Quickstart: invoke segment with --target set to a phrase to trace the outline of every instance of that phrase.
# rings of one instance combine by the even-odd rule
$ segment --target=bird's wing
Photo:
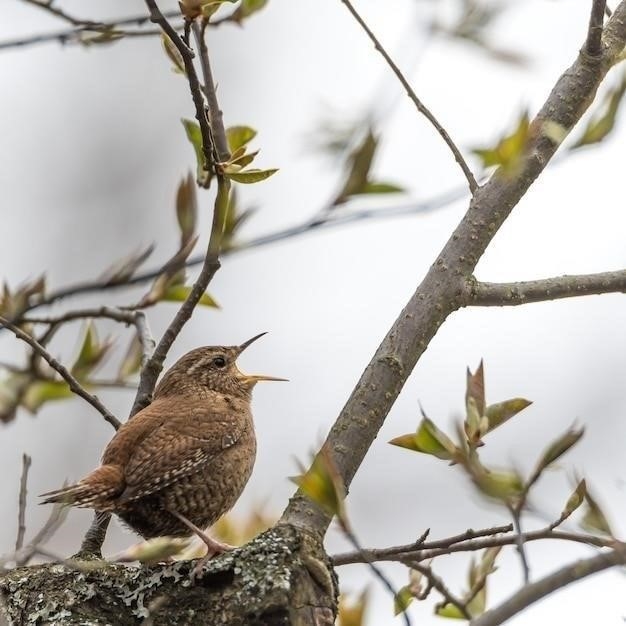
[[[128,502],[164,489],[184,476],[195,473],[201,467],[209,463],[225,450],[236,444],[246,430],[243,422],[213,409],[176,406],[176,415],[164,420],[158,427],[139,442],[133,451],[124,469],[126,488],[119,498],[118,503]]]

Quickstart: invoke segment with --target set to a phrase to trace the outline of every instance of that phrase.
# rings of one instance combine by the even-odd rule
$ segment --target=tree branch
[[[611,538],[606,539],[593,535],[555,530],[551,526],[535,531],[530,531],[519,535],[513,531],[512,524],[476,532],[471,538],[462,539],[458,536],[430,542],[425,542],[421,545],[409,544],[380,549],[367,549],[339,554],[332,557],[333,565],[338,566],[366,562],[365,558],[371,561],[390,561],[401,562],[411,566],[415,563],[458,552],[472,552],[502,546],[516,546],[521,535],[524,543],[542,540],[556,540],[573,542],[600,548],[614,546],[615,540]]]
[[[392,59],[369,27],[357,11],[350,0],[341,0],[351,14],[368,36],[374,45],[398,79],[406,91],[409,97],[419,112],[427,118],[448,146],[455,158],[468,182],[469,188],[472,195],[477,191],[478,185],[474,176],[459,150],[447,132],[428,108],[421,101],[399,68]]]
[[[207,250],[200,273],[187,298],[178,311],[142,370],[137,394],[131,412],[131,416],[149,404],[158,378],[169,350],[184,325],[190,318],[198,302],[206,290],[211,280],[220,267],[219,255],[229,199],[230,183],[220,172],[216,170],[218,185],[214,208],[212,226]],[[214,163],[213,151],[215,147],[213,143],[213,136],[225,136],[225,131],[221,122],[221,115],[210,121],[217,126],[212,129],[206,116],[204,101],[201,88],[193,63],[193,53],[173,30],[158,8],[154,0],[146,0],[153,20],[161,26],[177,48],[183,58],[192,95],[196,108],[196,115],[201,127],[204,153],[207,163]],[[203,54],[201,60],[204,76],[211,76],[208,54]],[[213,83],[207,83],[204,89],[213,91],[207,98],[219,107]]]
[[[8,320],[0,316],[0,323],[10,330],[17,337],[29,345],[40,356],[67,382],[69,387],[72,392],[81,397],[94,407],[104,418],[109,423],[117,430],[120,427],[121,423],[116,417],[112,415],[96,396],[87,392],[73,375],[60,363],[33,337],[23,331]]]
[[[585,48],[587,53],[592,56],[598,56],[601,52],[601,45],[603,26],[604,16],[606,8],[606,0],[592,0],[592,9],[591,11],[587,37]]]
[[[408,377],[427,346],[449,314],[466,304],[466,284],[487,247],[514,207],[547,165],[559,146],[543,133],[546,123],[557,124],[568,132],[581,117],[592,101],[598,87],[626,43],[626,0],[622,0],[604,29],[602,55],[595,57],[581,53],[570,68],[560,77],[548,98],[532,123],[531,137],[516,176],[510,176],[498,169],[474,194],[468,210],[422,281],[376,351],[331,429],[324,446],[329,453],[343,483],[347,489]],[[332,517],[299,491],[292,498],[282,517],[284,522],[300,525],[313,531],[324,533]]]
[[[76,26],[73,28],[21,38],[4,41],[0,42],[0,51],[18,47],[23,47],[56,41],[63,44],[79,41],[83,34],[95,32],[104,34],[116,29],[121,26],[135,25],[141,27],[150,22],[150,15],[142,14],[110,21],[97,22],[89,20],[81,20],[65,14],[59,15],[55,8],[30,0],[31,4],[37,5],[46,10],[55,9],[54,14]],[[160,34],[161,29],[150,31],[124,31],[124,36],[142,36]],[[165,13],[166,18],[176,18],[181,16],[179,9]]]
[[[531,303],[549,301],[565,298],[621,292],[626,294],[626,270],[621,270],[584,275],[567,275],[538,280],[507,283],[490,283],[473,280],[468,281],[466,306],[514,306]]]
[[[469,626],[497,626],[522,611],[530,605],[553,592],[590,575],[615,566],[626,564],[626,550],[623,545],[607,553],[603,553],[587,559],[577,561],[537,581],[524,586],[510,598],[497,607],[488,611],[471,621]]]
[[[23,546],[26,529],[25,521],[27,498],[28,474],[33,459],[27,454],[25,452],[22,456],[22,471],[20,481],[18,504],[18,527],[15,547],[15,551],[18,552]]]

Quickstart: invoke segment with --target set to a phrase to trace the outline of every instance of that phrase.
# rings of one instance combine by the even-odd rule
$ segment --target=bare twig
[[[418,214],[424,214],[435,211],[465,197],[467,193],[465,188],[452,190],[429,200],[381,209],[366,209],[341,213],[340,212],[328,213],[324,210],[296,225],[260,236],[222,250],[221,257],[243,252],[300,236],[341,226],[348,226],[362,221],[375,220],[383,220]],[[99,279],[76,283],[51,292],[46,296],[28,304],[19,315],[13,318],[13,322],[21,321],[23,315],[29,311],[53,304],[63,299],[87,294],[131,287],[155,279],[163,272],[163,266],[117,281],[106,279]],[[203,254],[189,258],[185,265],[187,268],[202,264],[205,258]]]
[[[392,584],[381,570],[371,559],[370,561],[363,552],[362,548],[355,534],[345,522],[340,520],[340,526],[342,531],[358,553],[362,555],[364,564],[366,563],[375,576],[383,585],[387,589],[394,599],[397,597],[397,593]],[[411,621],[407,611],[403,611],[402,616],[406,626],[411,626]]]
[[[604,17],[606,9],[606,0],[592,0],[592,9],[590,15],[587,38],[585,46],[586,52],[592,56],[598,56],[601,52],[601,45]]]
[[[20,321],[26,323],[47,324],[51,325],[56,324],[60,324],[80,319],[97,318],[105,318],[120,322],[128,325],[136,323],[136,312],[119,308],[103,306],[95,308],[73,310],[56,316],[29,316],[23,317]]]
[[[18,527],[15,548],[16,553],[22,548],[26,529],[25,519],[26,513],[28,475],[32,460],[28,454],[24,453],[22,456],[22,471],[20,481],[18,505]]]
[[[196,116],[201,132],[203,152],[207,169],[211,167],[213,160],[213,154],[212,150],[213,144],[212,129],[206,114],[204,97],[193,62],[194,53],[179,35],[159,8],[155,0],[144,0],[150,12],[150,20],[160,26],[181,55],[195,108]]]
[[[509,283],[490,283],[478,281],[471,279],[466,285],[466,305],[473,306],[514,306],[531,303],[549,301],[565,298],[621,292],[626,294],[626,270],[620,270],[584,275],[567,275],[538,280]]]
[[[477,191],[478,185],[474,176],[462,155],[460,151],[452,140],[447,132],[428,108],[423,103],[418,97],[406,78],[369,27],[357,11],[350,0],[341,0],[351,14],[368,36],[376,48],[383,57],[406,91],[409,97],[419,112],[427,118],[448,146],[461,169],[468,182],[469,188],[472,195]]]
[[[452,545],[470,540],[487,536],[490,537],[504,533],[512,532],[513,528],[512,524],[493,527],[476,531],[471,528],[462,533],[444,539],[427,542],[425,540],[428,535],[427,531],[416,541],[412,543],[384,549],[363,549],[358,553],[345,553],[332,557],[334,565],[343,565],[360,561],[353,561],[352,559],[359,556],[375,561],[384,560],[398,560],[395,558],[387,558],[405,554],[415,554],[424,550],[429,550],[441,548],[446,548]]]
[[[204,92],[206,96],[209,111],[210,121],[210,126],[215,147],[218,162],[224,162],[229,159],[230,153],[223,121],[223,115],[217,99],[217,93],[208,56],[208,50],[205,38],[207,21],[205,20],[201,26],[196,20],[192,24],[192,29],[200,54],[201,69],[204,81]]]
[[[349,552],[336,555],[331,558],[335,566],[366,562],[365,558],[371,561],[393,561],[402,562],[411,566],[415,563],[454,553],[465,552],[473,552],[489,548],[504,546],[515,546],[519,540],[517,533],[513,532],[512,525],[477,531],[474,538],[459,540],[458,536],[431,542],[425,542],[416,548],[414,544],[410,544],[380,549],[364,549],[359,552]],[[556,530],[551,526],[539,530],[522,533],[521,537],[525,543],[542,540],[551,540],[568,541],[599,548],[614,546],[615,540],[611,538],[602,538],[594,535]]]
[[[132,16],[115,20],[98,22],[89,20],[81,20],[68,15],[50,3],[43,4],[34,0],[26,0],[33,4],[50,12],[74,25],[74,28],[15,39],[0,42],[0,50],[7,50],[13,48],[52,42],[56,41],[63,44],[80,41],[82,35],[89,33],[108,33],[121,27],[134,25],[141,27],[150,22],[150,16],[145,14]],[[147,30],[122,31],[124,36],[144,36],[161,34],[161,29],[146,31]],[[181,17],[180,10],[173,10],[164,14],[168,19]]]
[[[217,170],[218,188],[214,208],[212,227],[207,250],[201,271],[186,300],[180,308],[142,370],[137,394],[131,412],[131,416],[149,404],[157,380],[168,352],[183,326],[191,316],[197,304],[211,280],[220,267],[219,254],[229,198],[230,182]],[[192,60],[192,53],[179,36],[173,31],[153,0],[145,0],[150,9],[153,21],[158,23],[172,40],[183,57],[198,119],[204,130],[202,135],[205,158],[208,162],[213,162],[213,133],[204,110],[204,100]],[[208,53],[201,60],[205,75],[210,75]],[[214,131],[215,136],[225,135],[225,131],[222,126]],[[216,96],[213,92],[210,99],[214,101],[218,107]],[[210,122],[217,124],[221,121],[221,117]],[[208,83],[205,88],[211,88]]]
[[[513,504],[508,507],[512,516],[515,535],[515,545],[521,562],[524,584],[528,584],[530,577],[530,568],[525,548],[524,534],[523,534],[521,526],[521,512]]]
[[[409,566],[421,573],[428,581],[429,585],[440,593],[444,600],[444,604],[450,604],[457,608],[466,620],[472,619],[469,613],[465,602],[462,601],[452,594],[441,578],[434,573],[431,567],[423,565],[419,563],[414,563]]]
[[[94,407],[104,418],[109,423],[117,430],[120,427],[121,423],[116,417],[112,415],[96,396],[87,392],[74,376],[60,363],[33,337],[23,331],[8,320],[0,316],[0,323],[10,330],[20,339],[26,343],[46,361],[68,384],[70,390],[81,397]]]
[[[506,601],[471,621],[469,626],[497,626],[522,611],[529,606],[547,595],[572,583],[593,574],[612,567],[626,564],[626,550],[622,544],[612,551],[574,562],[547,576],[537,581],[524,586]]]

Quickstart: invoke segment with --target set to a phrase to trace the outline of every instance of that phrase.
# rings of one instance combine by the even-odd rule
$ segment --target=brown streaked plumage
[[[119,429],[104,451],[101,466],[74,485],[44,494],[44,504],[57,502],[116,514],[131,528],[146,539],[162,535],[185,536],[192,534],[188,522],[202,529],[211,525],[234,505],[250,477],[256,456],[256,441],[250,405],[252,388],[260,380],[285,380],[273,377],[243,375],[234,362],[244,349],[262,335],[258,335],[240,346],[201,347],[187,353],[166,372],[155,391],[153,401]]]

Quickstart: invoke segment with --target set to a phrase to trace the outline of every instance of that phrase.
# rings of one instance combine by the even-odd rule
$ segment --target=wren
[[[214,523],[235,504],[251,475],[256,455],[256,438],[250,405],[252,390],[257,382],[286,380],[269,376],[243,374],[236,366],[236,358],[265,332],[237,346],[221,346],[201,347],[188,352],[165,373],[155,390],[152,403],[140,411],[119,429],[104,451],[100,466],[77,483],[42,495],[45,499],[42,503],[60,503],[115,514],[134,531],[146,539],[167,535],[177,537],[198,534],[214,555],[228,547],[210,538],[201,531]]]

